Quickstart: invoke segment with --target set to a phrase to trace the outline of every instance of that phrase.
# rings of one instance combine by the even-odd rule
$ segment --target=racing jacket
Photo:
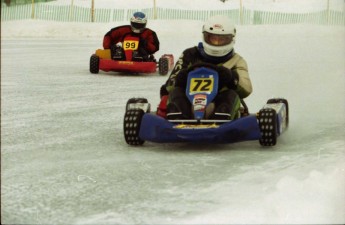
[[[103,48],[106,49],[110,49],[111,47],[119,42],[123,42],[125,37],[129,35],[139,37],[140,41],[139,44],[139,48],[144,48],[148,54],[153,54],[159,50],[159,44],[160,44],[157,36],[155,32],[148,28],[145,28],[143,32],[139,33],[136,33],[132,32],[131,27],[130,25],[125,25],[117,27],[111,29],[111,30],[106,33],[103,39]]]
[[[193,65],[197,63],[209,63],[220,66],[223,66],[231,70],[231,72],[236,74],[239,78],[237,86],[235,90],[239,97],[243,99],[250,95],[252,92],[252,86],[248,71],[248,67],[246,61],[238,54],[233,51],[222,57],[214,57],[210,56],[205,53],[201,42],[199,45],[191,48],[186,49],[179,58],[174,67],[166,83],[166,88],[169,93],[173,90],[177,76],[182,69],[186,69]]]

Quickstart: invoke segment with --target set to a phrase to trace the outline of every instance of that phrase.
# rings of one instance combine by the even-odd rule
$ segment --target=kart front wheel
[[[90,58],[90,68],[89,68],[91,73],[96,74],[100,73],[99,72],[99,60],[100,60],[98,56],[95,54],[93,54]]]
[[[140,105],[143,104],[147,104],[148,106],[145,111],[142,107],[142,109],[147,113],[150,112],[150,104],[149,104],[147,99],[145,98],[131,98],[127,101],[126,106],[126,111],[131,109],[130,105],[133,104],[135,104],[139,106],[134,108],[140,108]]]
[[[261,146],[272,146],[276,145],[277,141],[278,134],[277,133],[277,115],[275,110],[271,108],[264,108],[259,111],[258,118],[261,135],[261,137],[259,141]]]
[[[139,135],[142,118],[145,113],[142,109],[131,109],[126,111],[124,119],[124,137],[127,144],[136,146],[139,145],[143,145],[145,141],[141,139],[140,139]]]

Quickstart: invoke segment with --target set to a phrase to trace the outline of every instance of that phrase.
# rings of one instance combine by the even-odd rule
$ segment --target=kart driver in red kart
[[[202,65],[202,63],[208,63],[210,67],[218,72],[219,76],[218,93],[213,105],[213,112],[209,115],[208,119],[235,119],[239,117],[238,113],[240,106],[240,100],[250,95],[252,91],[252,86],[248,71],[247,63],[241,56],[234,51],[234,47],[236,36],[236,29],[230,19],[224,16],[216,16],[207,20],[202,28],[202,41],[196,46],[184,50],[174,67],[167,81],[161,88],[161,101],[158,107],[157,114],[168,119],[192,119],[192,107],[185,93],[187,81],[187,76],[190,71]]]
[[[119,60],[125,60],[125,55],[122,46],[123,41],[127,36],[138,37],[139,39],[139,43],[138,50],[133,52],[133,57],[132,57],[134,61],[148,61],[153,58],[153,54],[159,50],[159,41],[156,33],[152,30],[146,27],[147,22],[147,18],[145,14],[141,12],[135,12],[130,20],[130,25],[125,25],[113,28],[105,34],[103,41],[103,48],[111,50],[112,59]]]

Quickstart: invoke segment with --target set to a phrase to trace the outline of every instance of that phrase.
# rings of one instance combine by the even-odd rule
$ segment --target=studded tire
[[[169,59],[164,57],[163,57],[159,59],[159,66],[158,64],[159,70],[159,74],[162,75],[167,75],[169,70]]]
[[[126,111],[124,118],[124,137],[127,144],[136,146],[138,145],[142,145],[145,141],[140,139],[139,135],[141,123],[142,118],[145,113],[142,109],[131,109]]]
[[[261,146],[272,146],[276,145],[278,135],[277,132],[277,115],[275,110],[270,108],[264,108],[259,111],[258,120],[259,120],[259,124],[261,135],[261,137],[259,141]]]
[[[99,72],[99,56],[98,56],[95,54],[93,54],[90,58],[90,63],[89,68],[91,73],[96,74],[100,73]]]

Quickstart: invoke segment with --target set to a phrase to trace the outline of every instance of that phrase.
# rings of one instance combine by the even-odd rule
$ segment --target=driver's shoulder
[[[232,57],[225,62],[224,61],[223,66],[232,68],[234,65],[239,64],[246,63],[245,59],[239,54],[238,53],[234,53]]]

